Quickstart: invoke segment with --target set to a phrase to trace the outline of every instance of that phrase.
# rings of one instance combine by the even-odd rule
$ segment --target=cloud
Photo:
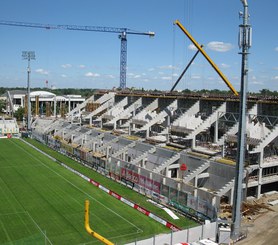
[[[233,45],[229,43],[220,42],[216,41],[211,41],[213,42],[209,42],[207,45],[208,48],[214,51],[221,52],[226,52],[232,49],[233,47]]]
[[[172,78],[168,76],[164,76],[166,77],[161,77],[162,80],[172,80]]]
[[[154,71],[156,69],[152,68],[149,68],[148,71]]]
[[[107,79],[108,78],[114,79],[116,77],[113,75],[106,75]]]
[[[135,75],[134,78],[140,78],[142,76],[140,75]]]
[[[86,67],[85,65],[80,64],[79,67],[80,68],[82,69]]]
[[[223,63],[220,65],[220,66],[225,69],[228,68],[232,67],[231,66],[227,64]]]
[[[273,78],[272,76],[272,80],[278,80],[278,76],[274,76]]]
[[[68,75],[62,74],[61,77],[66,78],[67,76]]]
[[[65,64],[61,65],[61,67],[66,69],[67,68],[71,68],[73,66],[70,64]]]
[[[161,69],[166,70],[178,69],[178,68],[172,65],[168,65],[164,66],[160,66],[157,68]]]
[[[278,47],[276,47],[275,50],[276,51],[278,52]]]
[[[101,74],[89,72],[84,75],[87,77],[99,77],[100,75]]]
[[[193,75],[192,74],[191,79],[201,79],[201,76],[199,75]]]
[[[190,44],[188,47],[189,50],[197,51],[198,50],[194,44]]]
[[[272,69],[277,70],[278,70],[278,67],[275,67]]]
[[[37,69],[36,68],[35,72],[43,75],[48,75],[49,73],[49,72],[41,68]]]

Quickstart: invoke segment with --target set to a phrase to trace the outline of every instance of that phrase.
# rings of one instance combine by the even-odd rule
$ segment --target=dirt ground
[[[278,200],[278,192],[273,191],[266,194],[262,195],[260,199],[256,199],[251,197],[245,201],[242,205],[242,231],[247,234],[247,237],[233,244],[240,245],[261,245],[263,244],[274,245],[278,244],[278,204],[274,206],[270,205],[271,202]],[[231,206],[224,203],[221,207],[221,211],[220,215],[230,221],[232,215],[231,212]]]
[[[247,228],[247,238],[243,239],[235,244],[242,245],[240,244],[249,245],[260,245],[264,244],[271,245],[277,245],[278,243],[278,205],[271,207],[274,211],[266,211],[268,212],[262,214],[252,222],[250,222],[242,224],[243,229]]]

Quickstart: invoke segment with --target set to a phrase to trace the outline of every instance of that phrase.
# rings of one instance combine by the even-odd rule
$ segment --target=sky
[[[101,0],[0,0],[0,20],[59,25],[71,25],[128,28],[140,32],[155,31],[155,37],[151,37],[131,34],[127,35],[127,88],[170,90],[182,71],[196,52],[191,43],[174,22],[177,18],[191,34],[198,43],[203,45],[207,53],[225,75],[236,90],[240,91],[241,63],[241,57],[238,45],[238,38],[239,26],[243,20],[239,16],[239,12],[244,10],[241,0],[140,0],[135,1],[127,0]],[[27,87],[27,70],[28,62],[22,59],[22,51],[35,51],[36,59],[31,61],[31,87],[68,88],[91,88],[110,89],[114,87],[119,87],[120,73],[120,40],[117,33],[91,32],[41,29],[0,25],[0,87]],[[252,27],[252,45],[248,59],[248,91],[257,92],[263,89],[278,90],[278,17],[277,13],[278,5],[278,0],[255,1],[247,0],[249,5],[250,23]],[[212,89],[228,90],[228,88],[200,52],[178,85],[176,90],[191,89],[189,90]]]

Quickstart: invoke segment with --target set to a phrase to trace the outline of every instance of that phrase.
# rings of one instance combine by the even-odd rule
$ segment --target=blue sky
[[[241,60],[238,45],[238,26],[243,22],[239,17],[239,11],[244,10],[240,0],[144,0],[137,1],[125,0],[112,1],[80,0],[2,0],[0,6],[0,20],[50,24],[83,25],[128,28],[143,32],[152,31],[156,34],[154,38],[137,35],[128,35],[127,86],[139,88],[169,90],[196,51],[191,49],[191,43],[173,22],[178,18],[199,44],[204,44],[206,51],[238,91],[240,86]],[[0,25],[1,41],[0,51],[1,55],[0,64],[0,87],[26,86],[27,75],[26,70],[27,62],[20,57],[23,50],[31,50],[36,52],[36,60],[31,62],[31,87],[45,87],[47,80],[49,87],[63,88],[67,87],[78,88],[106,88],[119,87],[120,41],[117,34],[109,33],[71,31],[61,30],[50,30],[5,26]],[[249,59],[249,74],[248,91],[258,91],[262,89],[278,90],[278,18],[277,14],[278,4],[277,0],[257,1],[249,1],[250,24],[253,28],[253,41]],[[228,90],[225,84],[207,62],[200,53],[176,89],[219,89]]]

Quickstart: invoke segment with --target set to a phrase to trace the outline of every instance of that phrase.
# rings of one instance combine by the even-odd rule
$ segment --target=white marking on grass
[[[0,219],[0,222],[1,226],[5,233],[8,240],[8,241],[12,241],[12,240],[9,235],[7,230],[6,230],[5,226]]]
[[[33,218],[27,210],[26,213],[32,221],[40,231],[48,242],[53,245],[53,244],[43,231],[37,223]]]
[[[26,225],[25,221],[22,218],[20,214],[27,214],[31,220],[37,227],[39,230],[43,235],[49,242],[49,243],[53,245],[52,243],[46,235],[44,232],[43,234],[43,232],[39,226],[32,217],[29,213],[29,212],[25,210],[25,209],[22,205],[18,200],[14,194],[10,189],[3,179],[0,177],[1,180],[6,186],[9,190],[13,196],[15,200],[19,205],[20,206],[21,206],[24,211],[20,212],[9,212],[11,213],[0,214],[0,216],[9,215],[19,215],[19,218],[25,226],[30,233],[31,233],[27,226]],[[2,222],[1,223],[3,226]],[[5,232],[6,234],[6,229]],[[7,234],[8,236],[8,233]]]
[[[119,217],[137,229],[136,233],[141,233],[144,231],[137,226],[122,216],[117,213],[113,210],[108,207],[96,199],[94,198],[89,194],[78,187],[63,176],[58,173],[48,166],[46,164],[36,157],[19,145],[18,145],[13,142],[17,147],[21,149],[34,159],[40,163],[52,172],[54,173],[61,178],[78,190],[104,207],[112,213]],[[25,142],[24,140],[23,142]]]
[[[0,214],[0,216],[4,216],[13,215],[24,214],[27,212],[25,211],[21,212],[12,212]]]

